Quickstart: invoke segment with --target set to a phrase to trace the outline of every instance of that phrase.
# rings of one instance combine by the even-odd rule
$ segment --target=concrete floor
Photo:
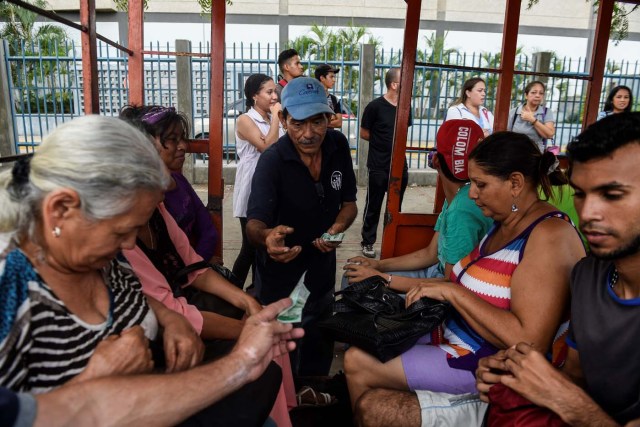
[[[231,268],[239,252],[241,244],[241,234],[239,221],[233,217],[232,208],[233,186],[229,185],[225,187],[223,205],[223,257],[226,267]],[[358,215],[352,226],[347,230],[345,239],[337,251],[336,289],[339,289],[343,266],[348,258],[361,254],[360,241],[360,231],[362,224],[362,217],[366,196],[366,187],[358,187],[357,199]],[[435,187],[425,186],[409,186],[406,191],[403,203],[403,212],[418,213],[430,213],[433,209],[435,194]],[[334,359],[331,372],[332,375],[342,369],[343,365],[344,344],[338,343],[335,348]],[[206,200],[207,189],[206,185],[194,185],[196,190],[201,199]],[[378,240],[374,246],[379,256],[382,234],[382,221],[380,221],[378,232]]]

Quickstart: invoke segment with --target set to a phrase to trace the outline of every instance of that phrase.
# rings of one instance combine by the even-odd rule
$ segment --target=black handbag
[[[330,317],[319,322],[319,326],[329,333],[336,341],[345,342],[360,348],[385,362],[403,353],[413,346],[419,338],[430,332],[444,321],[451,306],[447,303],[428,298],[422,298],[405,309],[405,300],[397,293],[387,288],[385,279],[379,276],[373,276],[335,293],[334,314]]]

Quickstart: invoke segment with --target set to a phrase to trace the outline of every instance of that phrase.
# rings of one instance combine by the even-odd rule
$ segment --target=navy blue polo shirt
[[[319,298],[334,287],[336,263],[335,251],[323,254],[312,245],[313,240],[325,233],[334,222],[344,202],[354,202],[356,198],[356,181],[348,141],[341,132],[327,132],[321,147],[322,157],[320,180],[315,182],[300,157],[288,134],[284,136],[260,155],[253,178],[247,213],[248,220],[255,219],[264,223],[270,228],[280,225],[293,226],[294,232],[286,237],[286,244],[289,248],[300,244],[302,251],[296,258],[288,263],[281,263],[271,260],[264,247],[256,250],[256,267],[255,284],[259,300],[266,304],[288,296],[305,270],[307,270],[305,284],[311,293],[310,301]]]

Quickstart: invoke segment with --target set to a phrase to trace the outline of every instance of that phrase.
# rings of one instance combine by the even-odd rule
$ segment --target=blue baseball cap
[[[286,85],[281,94],[282,106],[295,120],[304,120],[315,115],[327,113],[334,114],[333,110],[328,105],[325,90],[321,83],[317,79],[306,77],[299,77],[292,80]]]

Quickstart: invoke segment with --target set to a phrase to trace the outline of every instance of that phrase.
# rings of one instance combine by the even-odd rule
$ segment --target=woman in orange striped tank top
[[[449,302],[455,310],[443,325],[401,356],[383,363],[358,348],[349,349],[345,358],[345,367],[351,398],[356,410],[356,417],[366,417],[374,413],[379,421],[384,415],[385,405],[394,405],[402,399],[416,404],[411,406],[425,417],[424,391],[457,394],[475,392],[474,371],[480,358],[523,341],[551,354],[552,344],[565,341],[559,339],[566,325],[569,296],[569,281],[572,268],[586,254],[579,235],[567,216],[539,197],[538,188],[549,198],[552,185],[561,185],[568,182],[553,153],[542,153],[527,136],[510,132],[498,132],[486,138],[470,154],[469,175],[471,182],[469,195],[484,214],[494,220],[493,226],[475,249],[455,265],[448,281],[425,281],[407,293],[407,305],[424,296]],[[563,346],[553,346],[554,358],[563,357],[556,351]]]

